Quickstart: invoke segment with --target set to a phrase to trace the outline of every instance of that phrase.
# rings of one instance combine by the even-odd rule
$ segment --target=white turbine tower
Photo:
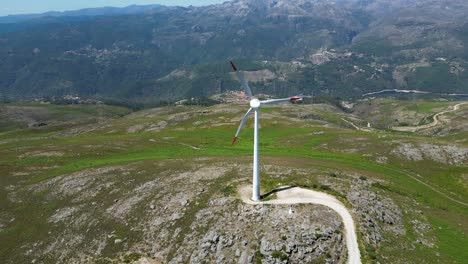
[[[259,201],[261,197],[260,194],[260,178],[259,155],[259,111],[260,107],[264,105],[269,105],[276,104],[284,102],[292,102],[301,101],[303,97],[295,96],[291,97],[282,99],[278,99],[268,100],[261,101],[253,96],[248,84],[242,75],[232,61],[231,62],[232,68],[236,74],[249,98],[250,102],[250,108],[244,116],[236,133],[232,143],[233,145],[237,139],[239,134],[243,127],[250,113],[254,110],[254,143],[253,166],[253,187],[252,200]]]

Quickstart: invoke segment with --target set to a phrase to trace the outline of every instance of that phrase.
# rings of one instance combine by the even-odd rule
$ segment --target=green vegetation
[[[447,102],[433,101],[421,100],[411,100],[413,101],[408,101],[405,108],[410,111],[413,111],[421,113],[426,113],[426,114],[430,113],[434,113],[434,111],[447,108],[450,104]]]
[[[372,125],[374,127],[385,129],[396,126],[416,126],[428,124],[433,122],[433,116],[437,113],[448,110],[451,110],[453,106],[460,102],[458,102],[440,98],[430,98],[424,99],[416,94],[407,97],[389,98],[380,98],[375,100],[367,101],[365,100],[359,101],[354,109],[354,113],[358,114],[362,118],[369,121]]]
[[[221,191],[222,191],[223,195],[227,197],[230,196],[231,196],[236,192],[236,188],[232,185],[228,185],[224,187],[223,187]]]
[[[133,253],[125,255],[123,260],[125,264],[126,263],[131,263],[137,261],[141,258],[141,255],[136,253]]]
[[[187,99],[181,104],[188,106],[192,105],[199,106],[211,106],[221,103],[217,101],[206,97],[200,97],[198,98],[191,98]]]
[[[271,254],[272,257],[274,258],[281,259],[279,260],[284,261],[288,259],[288,257],[284,252],[280,251],[273,251]]]
[[[376,260],[377,258],[377,254],[375,248],[372,246],[367,246],[366,249],[366,253],[371,260]]]
[[[122,107],[103,105],[85,105],[71,104],[65,105],[45,104],[25,102],[16,102],[14,103],[8,103],[0,104],[0,133],[13,130],[27,128],[29,124],[43,123],[49,126],[57,127],[61,125],[73,122],[76,122],[82,125],[92,122],[96,122],[100,119],[121,117],[130,113],[130,109]],[[63,127],[58,128],[63,130]],[[46,130],[51,128],[45,128]]]

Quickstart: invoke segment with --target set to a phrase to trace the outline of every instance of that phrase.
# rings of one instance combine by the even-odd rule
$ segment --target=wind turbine
[[[287,98],[267,100],[261,101],[253,96],[251,91],[242,73],[238,71],[238,70],[234,63],[230,61],[232,68],[249,98],[250,102],[250,108],[243,117],[239,127],[231,144],[234,145],[237,139],[240,132],[244,126],[247,119],[252,111],[254,112],[254,142],[253,165],[253,185],[252,200],[259,201],[261,197],[260,194],[260,178],[259,155],[259,109],[264,105],[269,105],[281,103],[286,102],[294,102],[301,101],[303,97],[297,96]]]

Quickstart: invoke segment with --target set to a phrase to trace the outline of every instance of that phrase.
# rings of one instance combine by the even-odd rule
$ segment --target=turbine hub
[[[259,100],[255,98],[256,99],[252,99],[250,102],[250,106],[253,108],[259,108],[260,106],[261,105]]]

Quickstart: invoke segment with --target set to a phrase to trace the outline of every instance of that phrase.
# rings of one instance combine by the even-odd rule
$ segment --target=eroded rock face
[[[261,259],[263,263],[309,263],[320,257],[324,257],[332,263],[344,262],[346,255],[345,245],[341,232],[343,228],[338,216],[331,210],[324,207],[309,205],[302,205],[294,208],[294,213],[290,214],[290,207],[285,205],[278,206],[264,205],[253,206],[241,204],[236,199],[215,198],[210,201],[210,208],[202,210],[197,215],[198,221],[191,226],[192,232],[188,237],[196,237],[198,230],[206,229],[201,240],[193,241],[189,239],[178,251],[177,255],[190,257],[190,263],[198,263],[202,261],[228,263],[250,263],[255,259]]]

